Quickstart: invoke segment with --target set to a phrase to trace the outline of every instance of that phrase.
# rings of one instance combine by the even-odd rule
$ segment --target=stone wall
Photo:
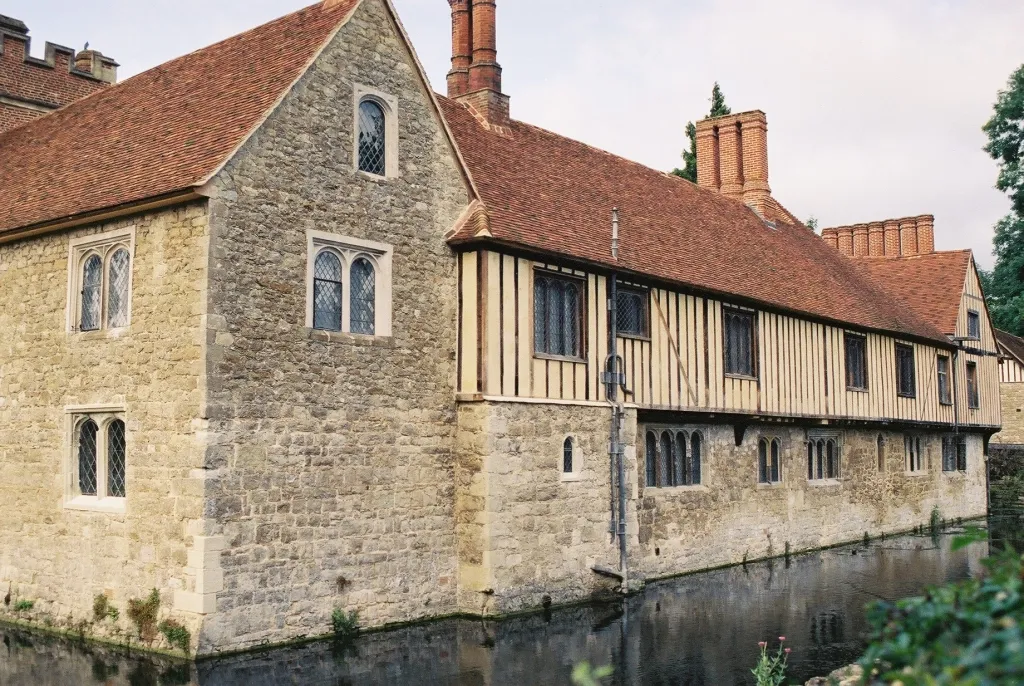
[[[610,504],[608,441],[611,414],[608,406],[478,402],[460,404],[456,507],[456,528],[459,546],[459,609],[478,614],[503,613],[538,607],[545,602],[565,603],[602,593],[617,584],[592,572],[595,565],[618,570],[618,546],[609,536]],[[575,441],[578,473],[567,476],[562,473],[563,443],[568,436]],[[628,413],[625,434],[632,491],[636,447],[630,442],[636,433],[635,412]],[[631,505],[627,521],[636,522]]]
[[[192,470],[202,464],[204,450],[196,437],[203,396],[201,376],[208,232],[204,202],[0,246],[0,480],[0,595],[11,589],[12,606],[0,606],[0,616],[8,615],[18,599],[34,601],[33,611],[17,615],[63,627],[91,621],[93,597],[103,592],[120,611],[120,622],[105,621],[85,630],[110,635],[128,631],[127,600],[158,588],[162,597],[162,616],[174,607],[174,592],[186,590],[188,579],[185,569],[191,538],[188,527],[202,516],[202,483],[192,478]],[[68,333],[67,319],[69,240],[133,225],[136,229],[130,325],[125,331]],[[73,463],[67,406],[123,404],[127,431],[125,512],[120,514],[66,509],[64,487]],[[198,616],[178,615],[194,629]]]
[[[215,607],[206,620],[199,651],[244,647],[329,632],[332,609],[358,610],[363,627],[450,613],[455,609],[456,582],[453,496],[457,290],[456,261],[444,238],[468,203],[468,191],[428,95],[380,0],[367,0],[216,181],[213,191],[208,375],[211,443],[207,457],[209,534],[223,537],[225,551],[209,559],[222,568],[223,588],[211,586]],[[375,338],[306,329],[307,229],[393,245],[393,336]],[[354,171],[355,83],[396,99],[398,115],[398,175],[383,179]]]
[[[866,531],[871,537],[909,529],[929,522],[933,507],[946,519],[983,516],[986,511],[985,467],[981,436],[968,437],[968,472],[944,473],[941,468],[941,435],[921,435],[926,470],[917,475],[907,473],[903,433],[883,432],[885,470],[878,469],[877,431],[851,430],[842,431],[841,481],[810,482],[807,477],[806,428],[753,426],[748,429],[741,446],[737,447],[732,426],[693,426],[706,436],[702,486],[679,488],[641,488],[638,508],[639,544],[631,559],[634,570],[646,577],[656,577],[784,554],[787,542],[793,552],[861,539]],[[761,436],[780,438],[782,450],[782,484],[758,485],[758,443]]]
[[[1024,383],[1000,383],[1000,394],[1002,413],[1002,430],[993,436],[992,442],[1004,444],[1024,445]]]

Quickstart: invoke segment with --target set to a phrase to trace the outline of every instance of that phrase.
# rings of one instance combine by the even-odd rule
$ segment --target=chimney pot
[[[721,192],[724,196],[743,201],[763,217],[771,193],[768,176],[767,122],[765,114],[761,110],[706,119],[697,123],[697,173],[700,186]]]
[[[452,11],[453,43],[452,71],[448,74],[449,95],[467,105],[489,125],[506,126],[510,121],[508,96],[502,93],[501,68],[497,61],[496,38],[496,0],[470,0],[449,0]]]
[[[917,232],[917,248],[919,254],[929,254],[935,252],[934,239],[934,215],[923,215],[916,218]]]

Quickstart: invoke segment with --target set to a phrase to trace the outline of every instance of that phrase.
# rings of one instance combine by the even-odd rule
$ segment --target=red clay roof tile
[[[862,327],[948,342],[940,331],[867,279],[858,267],[804,226],[786,223],[781,205],[771,218],[780,220],[773,230],[744,204],[669,175],[550,132],[513,120],[506,136],[485,129],[464,106],[440,96],[442,109],[485,205],[492,239],[501,243],[566,256],[710,292],[763,303],[781,309]],[[621,209],[621,242],[618,262],[610,256],[612,207]],[[470,223],[452,238],[453,244],[475,239]]]
[[[329,7],[317,4],[149,70],[112,87],[100,91],[51,114],[0,135],[0,232],[60,219],[179,191],[195,186],[219,168],[259,124],[357,4],[359,0],[339,0]]]

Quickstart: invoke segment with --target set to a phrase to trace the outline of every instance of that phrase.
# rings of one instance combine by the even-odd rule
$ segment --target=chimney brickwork
[[[29,29],[22,21],[0,15],[0,133],[55,110],[116,82],[117,62],[97,51],[87,50],[77,53],[70,48],[46,42],[43,59],[31,57]]]
[[[822,231],[822,239],[845,255],[852,257],[886,257],[919,255],[934,253],[934,218],[931,214],[914,217],[901,218],[843,227],[827,228]]]
[[[494,127],[504,127],[510,123],[509,97],[502,92],[502,71],[497,59],[496,22],[496,0],[449,0],[452,13],[452,68],[448,75],[448,96],[468,106],[482,123]]]
[[[706,119],[697,123],[697,167],[698,185],[719,192],[728,197],[743,201],[760,215],[764,215],[771,196],[768,168],[767,122],[764,112],[753,111]]]

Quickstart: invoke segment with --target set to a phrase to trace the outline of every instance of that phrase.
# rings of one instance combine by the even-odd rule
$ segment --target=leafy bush
[[[614,673],[613,667],[609,666],[594,668],[587,662],[584,662],[575,666],[571,676],[572,682],[575,686],[601,686],[602,680]]]
[[[156,635],[158,610],[160,606],[160,596],[157,590],[153,589],[147,598],[143,600],[133,598],[128,601],[128,617],[135,624],[140,641],[152,642]]]
[[[1024,682],[1024,636],[1021,626],[1024,621],[1024,565],[1020,554],[1008,549],[983,562],[988,572],[984,578],[928,589],[924,596],[891,603],[876,603],[869,608],[870,646],[860,662],[866,673],[886,683],[900,681],[906,686],[921,684],[979,684]],[[976,529],[954,541],[954,550],[987,536],[985,532]]]
[[[345,640],[353,638],[359,633],[358,619],[358,612],[354,611],[347,613],[336,607],[332,614],[331,620],[332,628],[335,638]]]
[[[14,612],[23,612],[32,610],[34,606],[34,601],[30,600],[20,600],[15,603],[14,608]]]
[[[757,686],[779,686],[785,682],[788,657],[792,649],[784,648],[785,637],[779,636],[780,645],[774,655],[768,654],[768,642],[759,642],[761,653],[757,666],[750,671],[755,677]]]
[[[171,646],[176,647],[183,652],[188,653],[190,649],[191,637],[189,630],[175,620],[171,619],[165,619],[158,627],[159,631],[164,635]]]
[[[112,620],[116,622],[119,617],[119,612],[117,608],[110,604],[106,595],[101,593],[95,596],[93,606],[94,620],[100,622],[109,617]]]

